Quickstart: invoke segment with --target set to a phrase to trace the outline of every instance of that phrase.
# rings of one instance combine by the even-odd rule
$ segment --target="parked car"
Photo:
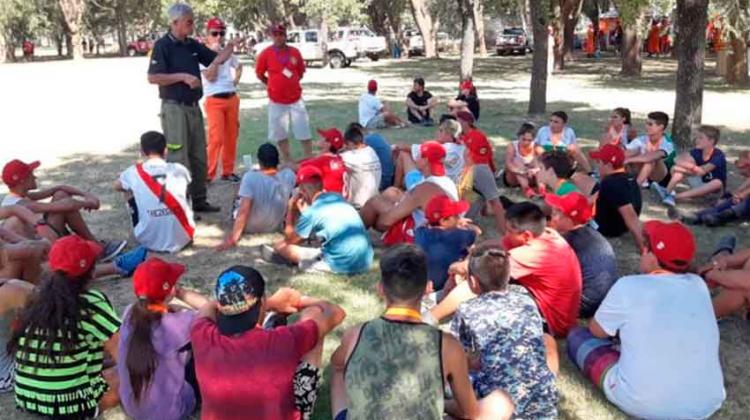
[[[367,57],[376,60],[387,51],[385,38],[376,36],[366,28],[340,28],[329,32],[327,45],[328,59],[331,68],[349,67],[356,58]],[[287,34],[287,43],[299,49],[303,59],[307,63],[323,61],[323,50],[319,29],[307,29],[305,30],[290,30]],[[271,42],[261,42],[252,47],[251,57],[256,57],[259,53],[272,44]]]
[[[146,55],[150,52],[153,47],[155,40],[150,36],[144,36],[137,38],[137,40],[127,43],[127,52],[128,56],[132,57],[138,55]]]
[[[529,38],[523,28],[512,27],[503,29],[503,31],[497,35],[495,44],[498,55],[503,55],[507,53],[513,53],[517,52],[523,55],[525,55],[527,51],[531,51],[531,47],[529,42]]]
[[[405,31],[404,32],[404,38],[408,40],[409,50],[409,55],[412,56],[424,55],[424,46],[423,39],[420,32],[417,30],[410,29]],[[444,32],[437,32],[437,44],[438,52],[443,52],[452,48],[453,46],[453,42],[448,34]]]

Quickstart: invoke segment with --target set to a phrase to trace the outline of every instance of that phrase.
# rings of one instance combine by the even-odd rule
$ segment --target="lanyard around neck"
[[[416,310],[408,308],[388,308],[385,312],[384,316],[396,316],[405,317],[413,321],[420,322],[422,321],[422,317],[420,312]]]

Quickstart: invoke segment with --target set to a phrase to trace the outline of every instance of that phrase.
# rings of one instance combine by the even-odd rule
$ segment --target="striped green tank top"
[[[443,400],[444,393],[441,354],[442,338],[441,331],[429,325],[387,320],[382,317],[366,323],[362,326],[358,340],[347,363],[345,374],[345,380],[349,403],[347,418],[356,420],[365,419],[396,419],[437,420],[442,419],[444,405]]]

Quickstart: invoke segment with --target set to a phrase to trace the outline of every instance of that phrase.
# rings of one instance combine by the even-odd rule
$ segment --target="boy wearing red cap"
[[[384,239],[387,243],[408,242],[413,242],[413,228],[421,226],[426,223],[423,209],[432,197],[443,194],[448,195],[453,201],[458,201],[458,192],[452,180],[446,176],[444,161],[446,155],[444,147],[440,143],[433,141],[428,141],[418,146],[420,157],[415,164],[417,169],[411,172],[408,178],[414,178],[413,184],[406,193],[396,188],[389,188],[381,194],[370,199],[360,212],[366,227],[372,227],[379,231],[388,233]],[[390,242],[391,235],[396,239]]]
[[[60,185],[38,191],[36,177],[33,171],[41,164],[37,161],[28,164],[16,159],[7,163],[3,168],[2,179],[10,191],[3,199],[0,206],[4,207],[10,205],[19,204],[44,217],[44,224],[54,231],[45,233],[45,238],[55,240],[72,232],[88,240],[97,241],[80,213],[81,210],[98,210],[101,202],[94,195],[66,185]],[[119,254],[127,245],[127,241],[107,241],[102,249],[101,261],[109,261]],[[24,226],[12,223],[5,226],[19,235],[28,238],[36,236]],[[44,202],[40,201],[51,197],[51,202]]]
[[[117,375],[114,369],[103,369],[104,353],[116,362],[120,320],[108,298],[101,292],[90,289],[96,261],[102,250],[101,245],[72,234],[55,241],[49,253],[49,274],[37,288],[34,295],[20,315],[10,347],[15,355],[16,369],[16,406],[25,411],[44,416],[60,418],[94,418],[99,413],[115,406],[120,402],[117,393]]]
[[[305,63],[298,49],[286,44],[286,27],[279,23],[271,28],[272,45],[263,50],[258,56],[256,62],[256,76],[266,86],[269,99],[268,110],[268,137],[269,141],[275,142],[279,148],[284,162],[292,162],[288,136],[290,122],[293,134],[302,145],[305,157],[312,157],[312,149],[309,117],[302,96],[302,89],[300,83],[306,70]]]
[[[235,247],[244,233],[265,233],[277,231],[282,227],[288,203],[294,187],[295,174],[292,170],[287,168],[279,169],[279,153],[276,147],[270,143],[265,143],[259,147],[256,155],[260,166],[259,170],[248,171],[243,176],[233,210],[234,223],[231,231],[227,233],[222,243],[218,246],[216,250],[224,250]]]
[[[595,151],[591,151],[588,156],[599,162],[600,181],[596,203],[596,210],[595,221],[598,226],[598,231],[606,237],[618,237],[629,231],[633,237],[637,249],[642,249],[642,241],[639,217],[641,211],[642,203],[640,188],[632,176],[627,173],[624,166],[625,152],[617,145],[607,144]]]
[[[480,105],[476,89],[471,79],[466,79],[461,82],[459,86],[459,93],[455,100],[466,103],[468,109],[473,115],[475,120],[478,121],[480,114]]]
[[[217,66],[201,66],[204,94],[206,98],[204,103],[207,120],[207,161],[208,181],[213,180],[216,174],[220,155],[221,155],[222,173],[221,180],[238,183],[240,179],[234,172],[237,149],[237,140],[239,132],[239,112],[240,98],[236,91],[242,74],[242,65],[233,54],[229,59]],[[217,53],[222,49],[225,41],[226,29],[225,23],[218,18],[213,17],[206,23],[206,46]]]
[[[308,165],[315,166],[322,172],[323,176],[324,190],[327,192],[335,192],[344,195],[344,179],[346,172],[346,168],[340,154],[344,149],[344,137],[340,130],[334,127],[326,129],[317,129],[321,139],[315,144],[320,152],[318,156],[312,158],[304,159],[299,162],[298,169]]]
[[[455,119],[447,119],[442,121],[438,127],[435,137],[435,141],[439,143],[444,147],[446,155],[444,159],[445,170],[447,175],[454,183],[458,183],[465,165],[464,158],[465,147],[459,141],[461,133],[461,126]],[[416,171],[415,163],[420,157],[421,144],[418,143],[409,145],[401,144],[395,146],[396,151],[401,152],[398,156],[396,164],[395,181],[395,186],[403,186],[407,191],[422,180],[417,169]]]
[[[197,293],[180,288],[176,284],[186,269],[183,265],[166,262],[158,258],[152,257],[137,268],[133,276],[133,288],[137,301],[126,308],[120,330],[120,339],[118,349],[117,372],[120,379],[119,395],[123,409],[129,417],[143,419],[156,417],[166,420],[179,420],[190,416],[199,404],[200,397],[190,345],[190,328],[197,314],[197,310],[209,301]],[[173,298],[177,298],[189,307],[168,305]]]
[[[266,245],[262,246],[262,257],[268,261],[275,262],[279,260],[296,265],[301,269],[306,270],[344,274],[358,274],[369,270],[373,260],[373,251],[369,236],[357,212],[340,194],[324,192],[321,170],[313,166],[303,166],[297,174],[298,193],[292,199],[294,204],[287,213],[286,220],[285,238],[277,242],[273,248]],[[320,249],[298,245],[303,241],[314,236],[321,241]]]
[[[346,315],[341,307],[326,301],[302,295],[295,290],[283,288],[266,298],[266,282],[257,270],[246,266],[233,266],[221,273],[217,279],[215,289],[215,301],[210,301],[201,308],[191,330],[191,339],[197,376],[202,398],[201,418],[207,420],[261,419],[266,420],[290,420],[309,419],[314,408],[322,361],[323,343],[326,336],[343,321]],[[262,324],[270,312],[286,315],[298,313],[300,318],[293,324],[263,329]]]
[[[640,275],[626,276],[618,280],[609,292],[589,324],[589,328],[576,327],[568,336],[568,355],[590,381],[602,390],[607,399],[630,416],[641,418],[708,418],[720,408],[726,396],[719,356],[719,333],[709,292],[705,282],[698,276],[689,272],[695,252],[695,243],[692,233],[682,224],[650,221],[643,224],[644,248],[640,260]],[[609,339],[619,335],[619,346]]]
[[[457,186],[460,198],[469,202],[471,206],[466,215],[467,219],[476,220],[486,212],[492,215],[495,220],[496,229],[500,234],[504,233],[504,224],[505,220],[503,207],[500,201],[500,194],[494,176],[493,150],[487,138],[483,135],[464,137],[465,152],[464,157],[464,169]]]
[[[584,318],[591,318],[611,287],[617,279],[617,263],[614,251],[610,243],[597,231],[588,224],[593,216],[593,206],[585,196],[577,192],[572,192],[562,196],[551,194],[545,195],[545,203],[553,210],[547,225],[562,235],[575,252],[580,264],[583,284],[579,317]]]
[[[446,195],[438,195],[429,200],[425,208],[425,214],[429,225],[418,227],[415,231],[414,243],[426,253],[428,264],[428,278],[432,283],[433,291],[441,291],[445,285],[448,278],[448,269],[453,263],[466,257],[477,236],[481,234],[481,230],[476,226],[469,223],[463,216],[469,209],[469,203],[465,201],[454,201]]]
[[[360,97],[358,106],[359,116],[359,123],[364,127],[371,130],[383,129],[390,127],[405,127],[406,125],[398,116],[393,113],[387,105],[383,104],[381,100],[377,97],[378,83],[374,80],[370,80],[367,85],[367,92]]]

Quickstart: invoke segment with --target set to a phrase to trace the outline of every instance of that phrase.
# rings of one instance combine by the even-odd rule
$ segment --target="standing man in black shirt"
[[[184,164],[190,170],[192,179],[189,189],[194,212],[217,212],[221,208],[210,205],[207,201],[206,183],[207,179],[205,129],[202,114],[198,104],[202,94],[200,64],[210,68],[219,66],[230,58],[233,51],[234,42],[230,41],[218,54],[190,37],[194,29],[194,19],[191,7],[183,3],[176,3],[169,8],[170,31],[155,43],[148,71],[148,82],[159,86],[159,95],[162,100],[161,111],[161,119],[163,131],[167,139],[168,160]]]
[[[599,169],[601,181],[596,202],[596,214],[595,219],[599,232],[606,237],[617,237],[629,230],[634,239],[637,249],[643,249],[642,231],[639,217],[642,206],[642,200],[639,186],[633,177],[626,172],[624,166],[625,154],[621,147],[607,143],[599,149],[588,154],[591,158],[600,162]]]
[[[407,115],[410,122],[416,124],[421,124],[426,126],[430,126],[434,124],[430,114],[431,110],[437,105],[436,99],[432,96],[430,92],[425,90],[425,82],[423,78],[419,77],[414,79],[412,91],[408,95],[406,100],[407,110]]]

